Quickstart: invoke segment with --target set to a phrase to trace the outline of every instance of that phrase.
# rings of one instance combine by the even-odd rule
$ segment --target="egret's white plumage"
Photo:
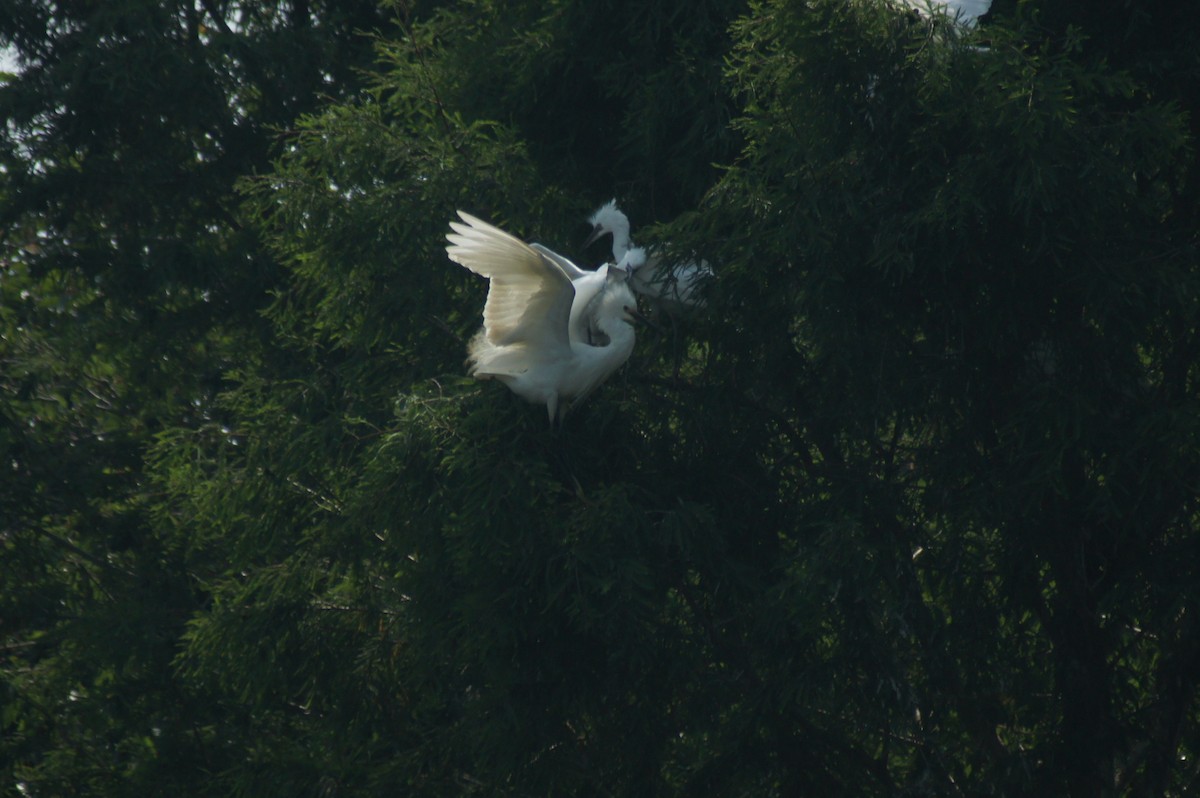
[[[905,14],[914,14],[930,23],[929,29],[931,40],[944,44],[951,39],[957,39],[973,30],[978,19],[988,13],[994,0],[898,0],[899,6],[910,10]],[[882,81],[879,74],[868,74],[864,85],[866,100],[877,101]],[[875,129],[876,119],[870,107],[861,110],[870,129]],[[934,23],[932,15],[943,12],[952,24],[948,26]],[[983,53],[988,51],[988,47],[973,45],[968,49]]]
[[[572,303],[568,329],[571,339],[597,345],[596,337],[601,336],[595,324],[594,306],[591,301],[606,284],[607,272],[599,270],[584,270],[565,257],[538,243],[530,243],[530,247],[555,262],[571,280],[575,293],[575,297]],[[617,266],[625,272],[627,278],[632,271],[645,262],[645,252],[640,247],[628,251]]]
[[[936,8],[941,8],[959,24],[965,27],[972,27],[979,17],[987,13],[993,0],[904,0],[905,4],[918,11],[924,11]]]
[[[463,211],[457,211],[463,223],[452,221],[447,250],[449,258],[490,281],[482,328],[469,344],[470,374],[479,379],[497,378],[527,401],[546,404],[551,423],[566,413],[559,411],[561,400],[580,401],[629,358],[635,341],[632,313],[636,301],[627,283],[627,270],[620,266],[603,266],[591,273],[541,245],[531,245]]]
[[[618,208],[614,198],[596,210],[588,219],[593,228],[592,232],[586,242],[585,246],[607,234],[612,234],[612,250],[615,262],[620,262],[632,244],[630,236],[631,232],[630,222],[626,214]]]
[[[624,280],[631,285],[631,278],[646,261],[646,254],[643,248],[635,247],[629,249],[617,264],[609,264],[594,271],[581,270],[579,276],[571,278],[576,295],[572,305],[569,323],[569,333],[573,339],[597,346],[607,345],[607,335],[598,325],[596,296],[604,290],[609,280],[617,277],[611,270],[620,270]],[[540,251],[551,252],[535,244]]]
[[[643,247],[630,247],[617,263],[617,267],[629,273],[636,271],[646,264],[648,259],[648,254]]]
[[[704,301],[699,291],[701,284],[714,276],[710,266],[706,262],[680,264],[673,267],[661,262],[658,258],[642,258],[642,265],[630,267],[630,283],[633,290],[654,300],[675,311],[685,311],[703,306]],[[614,199],[599,208],[588,220],[594,228],[586,243],[590,243],[605,235],[612,235],[612,252],[615,261],[620,262],[632,248],[630,221],[626,214],[619,209]]]

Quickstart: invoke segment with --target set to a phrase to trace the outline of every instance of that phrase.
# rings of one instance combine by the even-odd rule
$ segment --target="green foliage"
[[[171,667],[187,620],[206,603],[184,545],[172,538],[171,513],[152,490],[144,453],[162,429],[219,426],[212,400],[226,385],[225,372],[261,347],[266,331],[258,312],[280,272],[233,215],[239,203],[232,186],[239,177],[267,166],[273,130],[314,104],[314,93],[354,92],[354,68],[369,63],[371,44],[355,30],[374,27],[378,18],[371,4],[304,4],[156,3],[52,4],[14,0],[0,16],[0,41],[20,53],[21,72],[0,88],[0,352],[0,434],[5,474],[0,506],[0,669],[4,691],[0,763],[5,794],[194,794],[220,763],[212,744],[212,700],[179,679]]]
[[[1177,76],[1200,65],[1184,33],[1196,15],[1165,8],[1080,11],[1062,2],[998,3],[977,31],[878,2],[512,3],[391,4],[393,27],[368,40],[349,33],[376,18],[319,5],[124,6],[80,20],[83,41],[45,25],[30,3],[4,29],[36,67],[0,94],[20,114],[4,142],[5,259],[0,310],[0,418],[14,488],[2,497],[3,763],[20,794],[359,795],[1182,795],[1193,789],[1198,737],[1198,480],[1195,86]],[[459,207],[578,258],[583,216],[615,193],[635,221],[634,237],[673,258],[705,258],[717,273],[702,311],[641,330],[633,359],[556,429],[502,386],[463,377],[465,342],[478,326],[486,285],[444,257],[446,225]],[[94,64],[66,107],[87,125],[49,114],[68,64]],[[143,52],[122,43],[144,29],[175,31]],[[106,199],[117,166],[128,182]]]

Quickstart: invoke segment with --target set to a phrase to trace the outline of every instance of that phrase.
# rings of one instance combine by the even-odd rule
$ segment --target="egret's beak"
[[[585,248],[594,242],[609,232],[601,225],[596,225],[593,229],[591,233],[585,241],[583,245]]]
[[[648,326],[662,333],[661,328],[649,318],[639,312],[635,307],[625,306],[624,309],[626,316],[626,321],[631,324],[638,323]]]

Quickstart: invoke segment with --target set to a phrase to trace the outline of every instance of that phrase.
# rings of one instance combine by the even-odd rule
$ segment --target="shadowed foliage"
[[[1166,1],[1092,10],[1053,0],[997,3],[976,29],[867,0],[664,3],[465,1],[456,3],[116,3],[103,7],[18,2],[0,32],[25,57],[25,71],[0,87],[4,256],[0,316],[0,440],[5,445],[0,607],[4,789],[14,795],[458,796],[463,795],[1184,795],[1195,789],[1200,679],[1197,352],[1196,12]],[[715,271],[703,310],[641,329],[632,359],[556,429],[502,386],[464,377],[465,343],[479,326],[485,284],[445,258],[447,223],[460,208],[593,267],[608,244],[583,249],[586,214],[615,195],[632,219],[634,239],[668,259],[704,258]]]

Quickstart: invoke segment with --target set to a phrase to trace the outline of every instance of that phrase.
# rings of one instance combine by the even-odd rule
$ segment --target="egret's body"
[[[580,269],[564,257],[540,245],[532,246],[460,210],[461,223],[452,221],[447,252],[451,260],[490,280],[482,328],[469,344],[470,374],[479,379],[498,379],[527,401],[546,404],[551,423],[566,414],[559,412],[562,400],[580,401],[629,358],[635,341],[631,312],[635,303],[624,268],[606,265],[592,273]]]
[[[959,24],[965,27],[973,27],[978,18],[987,13],[993,0],[904,0],[905,4],[918,11],[922,11],[939,7],[944,9],[947,14]]]
[[[539,243],[530,243],[530,247],[555,262],[571,280],[575,293],[571,308],[568,330],[571,339],[597,345],[602,345],[603,334],[596,326],[595,306],[592,300],[604,287],[607,281],[607,269],[589,270],[581,269],[568,259]],[[646,261],[645,251],[641,248],[630,248],[616,265],[628,277]]]
[[[901,6],[909,10],[910,18],[920,18],[928,21],[930,40],[945,44],[949,38],[957,39],[973,30],[979,18],[988,13],[994,0],[899,0]],[[878,74],[868,74],[864,85],[866,100],[871,101],[878,101],[881,84],[885,83]],[[932,24],[935,20],[929,15],[943,11],[951,24],[947,26],[939,24]],[[870,108],[864,108],[861,112],[871,129],[875,129],[875,116]],[[983,53],[988,51],[988,47],[972,46],[968,49]]]
[[[700,286],[714,275],[706,262],[680,264],[673,268],[654,257],[648,257],[643,264],[630,270],[630,284],[634,291],[662,304],[671,311],[685,311],[703,306],[704,302],[699,290]],[[620,262],[632,248],[630,220],[613,199],[600,208],[588,219],[594,229],[587,244],[605,235],[612,235],[612,249],[614,260]]]
[[[700,286],[713,275],[711,269],[705,262],[684,264],[672,269],[660,263],[653,263],[644,268],[638,268],[631,271],[630,282],[634,291],[664,303],[668,309],[685,311],[704,306],[704,300],[700,292]]]

